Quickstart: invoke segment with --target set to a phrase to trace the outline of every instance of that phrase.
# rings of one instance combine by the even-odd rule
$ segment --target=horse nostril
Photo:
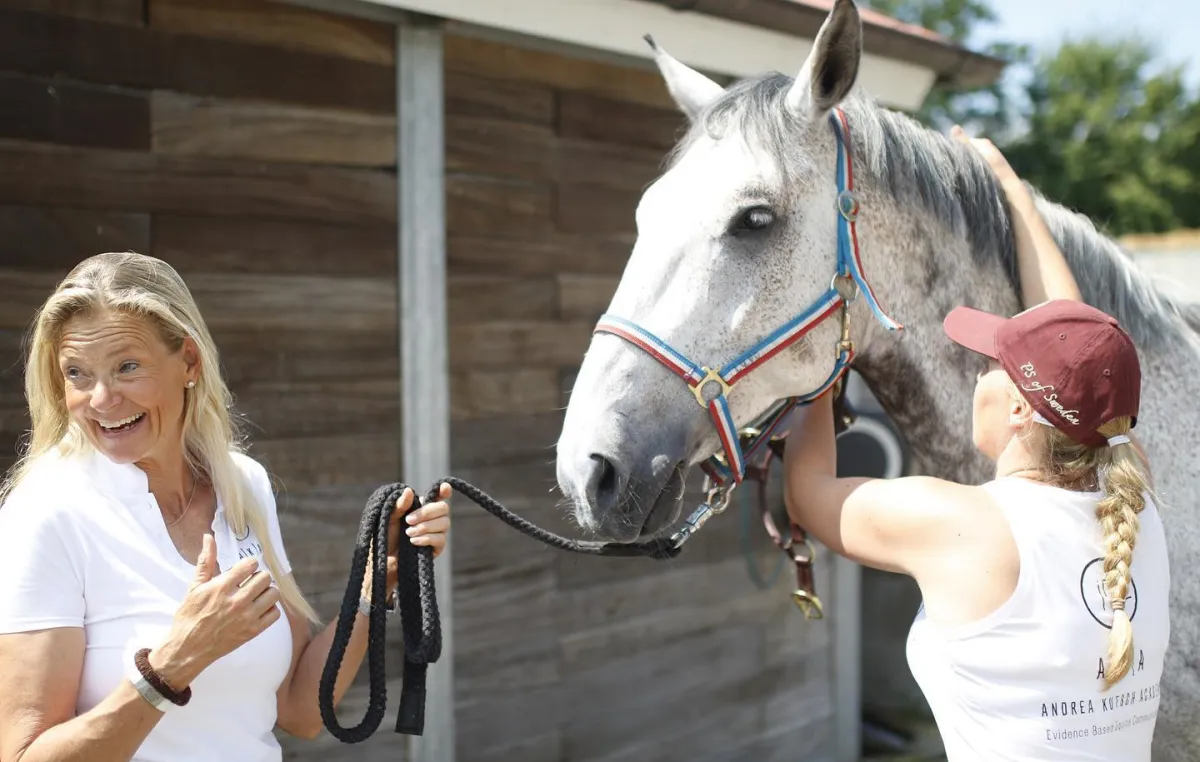
[[[599,511],[607,511],[613,509],[618,502],[622,489],[623,476],[614,463],[604,456],[594,453],[590,456],[591,466],[587,486],[589,500]]]

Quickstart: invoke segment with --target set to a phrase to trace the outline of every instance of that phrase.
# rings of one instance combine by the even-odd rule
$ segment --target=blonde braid
[[[1119,443],[1113,446],[1091,447],[1077,443],[1056,429],[1035,425],[1031,434],[1041,438],[1048,461],[1046,469],[1054,484],[1069,489],[1102,490],[1104,495],[1097,505],[1096,514],[1104,537],[1105,553],[1103,564],[1105,588],[1113,614],[1103,679],[1105,689],[1109,689],[1127,675],[1133,662],[1133,634],[1130,614],[1124,609],[1131,579],[1131,566],[1140,524],[1139,515],[1145,507],[1147,494],[1154,495],[1148,477],[1148,467],[1132,443]],[[1107,438],[1129,434],[1130,418],[1118,418],[1100,427],[1099,432]]]
[[[1105,495],[1097,506],[1096,512],[1105,536],[1104,582],[1113,612],[1104,680],[1106,688],[1111,688],[1128,673],[1133,659],[1133,631],[1129,613],[1124,609],[1131,575],[1132,557],[1140,524],[1138,516],[1145,506],[1145,496],[1148,486],[1140,460],[1131,444],[1124,443],[1111,446],[1101,457],[1100,474]],[[1107,437],[1123,432],[1115,431],[1111,433],[1102,431]]]

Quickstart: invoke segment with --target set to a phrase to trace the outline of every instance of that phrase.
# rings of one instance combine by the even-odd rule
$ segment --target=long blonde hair
[[[32,469],[40,457],[57,449],[65,454],[82,452],[91,446],[68,415],[58,362],[58,347],[65,323],[75,315],[112,311],[149,321],[172,352],[180,351],[186,337],[195,341],[200,357],[200,373],[186,396],[182,434],[184,456],[194,476],[207,476],[222,501],[228,522],[239,536],[251,528],[262,545],[263,558],[275,578],[282,600],[291,608],[315,624],[320,620],[293,580],[280,572],[279,560],[267,529],[265,507],[258,504],[250,484],[243,478],[233,455],[246,453],[237,417],[231,413],[233,398],[219,371],[219,353],[189,289],[174,268],[160,259],[131,252],[97,254],[79,263],[59,285],[38,311],[27,344],[25,390],[31,422],[29,441],[0,487],[0,503]]]
[[[1113,614],[1103,678],[1105,689],[1111,688],[1129,672],[1134,654],[1132,624],[1125,603],[1130,583],[1130,571],[1139,528],[1139,515],[1145,507],[1147,494],[1154,500],[1147,464],[1132,443],[1095,447],[1078,443],[1056,428],[1034,424],[1031,433],[1045,458],[1044,467],[1053,484],[1071,489],[1102,490],[1105,496],[1097,503],[1096,514],[1104,535],[1105,551],[1103,564],[1104,584]],[[1129,434],[1132,420],[1122,416],[1099,427],[1099,433],[1108,438]]]

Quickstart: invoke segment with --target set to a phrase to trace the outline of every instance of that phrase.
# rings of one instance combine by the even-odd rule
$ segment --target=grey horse
[[[741,354],[829,291],[837,260],[837,144],[830,116],[844,113],[859,209],[856,224],[862,271],[881,310],[902,325],[888,325],[864,298],[849,302],[849,326],[857,351],[853,366],[901,430],[927,473],[969,484],[990,480],[993,468],[971,445],[971,410],[976,361],[943,337],[941,323],[949,309],[963,304],[1010,315],[1021,309],[1009,209],[987,165],[969,148],[873,102],[855,88],[862,48],[861,20],[851,0],[837,0],[795,79],[774,72],[724,88],[673,58],[649,39],[669,91],[691,126],[664,164],[664,172],[644,193],[636,210],[637,240],[608,311],[649,332],[691,361],[714,369]],[[1171,645],[1162,686],[1154,758],[1159,762],[1200,760],[1200,585],[1189,573],[1200,566],[1200,306],[1170,298],[1088,219],[1038,197],[1039,207],[1065,254],[1087,301],[1117,318],[1136,339],[1144,366],[1143,406],[1136,431],[1149,453],[1170,539],[1173,613]],[[557,447],[557,478],[580,526],[615,542],[631,542],[667,532],[681,517],[685,481],[695,466],[723,448],[714,419],[676,372],[622,336],[597,331],[588,347],[570,397]],[[835,368],[842,321],[828,318],[742,378],[727,393],[728,413],[735,428],[757,420],[777,400],[817,390]]]

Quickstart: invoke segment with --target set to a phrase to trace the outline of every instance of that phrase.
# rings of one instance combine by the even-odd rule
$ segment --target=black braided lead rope
[[[361,520],[349,577],[329,654],[320,680],[318,702],[323,723],[329,732],[344,743],[358,743],[370,737],[380,725],[386,709],[386,671],[385,666],[387,529],[396,504],[408,486],[401,482],[381,486],[369,497]],[[440,657],[442,639],[435,587],[432,548],[401,541],[399,553],[399,582],[397,593],[404,640],[404,665],[403,682],[395,732],[413,735],[423,734],[427,667]],[[618,557],[646,557],[662,560],[676,558],[682,550],[665,538],[630,544],[583,541],[558,536],[515,514],[474,485],[452,476],[436,481],[422,499],[422,504],[435,501],[443,483],[517,530],[552,547],[569,552]],[[369,705],[362,721],[350,729],[340,725],[333,709],[333,690],[357,615],[369,550],[373,548],[372,591],[368,628],[368,649]]]

